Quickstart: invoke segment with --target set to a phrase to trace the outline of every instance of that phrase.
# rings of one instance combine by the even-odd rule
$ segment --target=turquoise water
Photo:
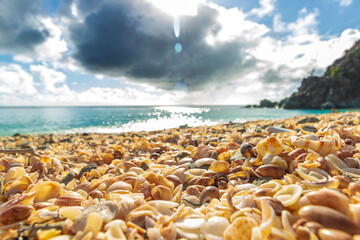
[[[212,125],[231,121],[236,122],[242,122],[247,120],[262,119],[276,119],[308,114],[316,114],[329,113],[331,110],[295,110],[273,109],[248,109],[237,106],[173,106],[163,107],[146,106],[142,107],[0,107],[0,136],[8,136],[16,133],[25,134],[69,133],[84,132],[113,133],[147,130],[146,131],[165,129],[177,127],[186,124],[190,126],[207,125]]]

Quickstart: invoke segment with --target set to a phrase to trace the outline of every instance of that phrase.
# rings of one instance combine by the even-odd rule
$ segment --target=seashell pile
[[[260,120],[243,123],[232,123],[212,126],[188,127],[149,132],[133,132],[118,134],[93,134],[89,133],[51,136],[44,135],[28,136],[0,137],[0,239],[24,239],[55,240],[86,239],[102,240],[147,239],[211,239],[215,240],[250,239],[254,240],[267,239],[281,240],[304,239],[318,240],[333,239],[360,239],[360,112],[295,117],[281,120]],[[20,149],[26,143],[29,149]]]

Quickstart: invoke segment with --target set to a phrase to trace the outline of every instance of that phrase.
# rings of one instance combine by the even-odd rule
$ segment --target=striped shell
[[[81,206],[81,204],[85,199],[79,194],[75,192],[66,192],[66,193],[60,196],[55,200],[55,204],[59,206]]]

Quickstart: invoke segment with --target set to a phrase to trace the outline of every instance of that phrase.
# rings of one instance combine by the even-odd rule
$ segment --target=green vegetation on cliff
[[[311,76],[303,79],[302,83],[297,92],[293,93],[290,97],[284,99],[279,102],[278,106],[289,109],[306,108],[356,108],[360,107],[360,41],[357,41],[352,48],[346,51],[343,57],[335,61],[332,65],[328,67],[325,73],[321,77]]]

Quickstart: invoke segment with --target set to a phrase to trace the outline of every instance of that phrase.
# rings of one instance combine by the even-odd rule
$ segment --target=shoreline
[[[33,110],[29,109],[23,110],[16,109],[4,110],[2,117],[0,119],[0,136],[11,136],[17,133],[25,135],[30,134],[34,135],[51,134],[86,133],[114,133],[136,131],[146,131],[159,130],[173,128],[188,124],[190,126],[213,125],[221,123],[226,123],[230,121],[237,122],[249,121],[259,119],[281,119],[297,115],[324,113],[331,112],[327,110],[293,110],[271,109],[248,109],[230,106],[224,107],[212,107],[200,108],[186,107],[185,106],[173,108],[167,107],[147,108],[88,108],[62,108],[58,110],[54,108],[40,108]],[[344,109],[338,112],[348,111]]]
[[[0,150],[0,178],[1,182],[0,239],[36,235],[39,239],[44,240],[46,236],[79,239],[95,234],[99,240],[121,235],[125,240],[136,236],[141,239],[172,238],[200,239],[222,237],[227,240],[255,236],[262,238],[287,236],[294,239],[300,237],[301,230],[309,233],[313,230],[300,222],[317,222],[319,228],[349,237],[360,233],[359,208],[360,180],[360,112],[347,112],[345,113],[313,114],[273,120],[255,120],[242,123],[230,123],[207,126],[173,128],[164,130],[132,132],[117,134],[84,133],[60,135],[24,135],[0,137],[0,149],[24,149],[16,153]],[[285,223],[278,226],[273,225],[265,232],[260,230],[277,221]],[[348,224],[332,224],[339,217]],[[50,224],[48,228],[41,227],[43,223]],[[103,214],[97,214],[100,208]],[[21,216],[15,215],[20,210]]]

